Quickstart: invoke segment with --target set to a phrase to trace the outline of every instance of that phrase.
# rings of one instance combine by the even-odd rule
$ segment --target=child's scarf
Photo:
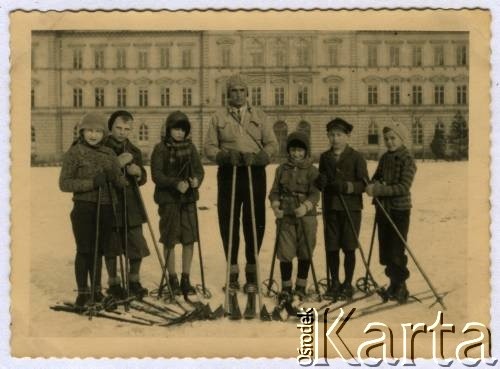
[[[169,159],[170,163],[177,163],[178,168],[187,168],[186,170],[182,170],[182,173],[178,173],[179,176],[185,176],[188,172],[189,168],[185,164],[190,161],[191,155],[191,142],[188,138],[182,141],[174,141],[171,137],[167,137],[164,142],[166,146],[169,151]]]

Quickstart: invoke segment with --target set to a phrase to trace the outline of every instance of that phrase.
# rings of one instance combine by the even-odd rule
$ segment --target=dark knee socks
[[[280,271],[282,282],[282,287],[285,288],[291,288],[292,284],[291,285],[292,268],[292,264],[291,262],[287,262],[281,261],[280,264]]]
[[[92,285],[93,271],[94,263],[92,254],[82,253],[77,252],[75,259],[75,274],[77,285],[78,291],[88,291],[88,279],[89,277]],[[96,266],[95,283],[96,287],[96,291],[100,290],[101,286],[101,280],[102,258],[101,256],[98,256]]]
[[[307,280],[310,266],[310,261],[305,259],[299,259],[298,261],[298,265],[297,278],[300,279]]]
[[[352,284],[352,282],[355,266],[355,252],[354,250],[344,251],[345,256],[344,261],[345,279],[345,283]]]
[[[89,265],[89,259],[87,254],[81,253],[77,253],[75,259],[75,274],[77,286],[79,292],[83,292],[88,290],[88,273],[90,268]]]
[[[331,277],[332,281],[339,281],[339,269],[340,261],[339,250],[334,250],[336,251],[329,251],[328,254],[328,263]]]

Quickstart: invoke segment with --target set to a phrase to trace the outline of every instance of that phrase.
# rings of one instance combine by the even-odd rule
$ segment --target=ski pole
[[[124,235],[123,240],[125,268],[125,284],[126,298],[128,299],[130,295],[129,267],[128,238],[128,218],[127,199],[126,186],[123,189],[123,231]],[[124,167],[123,174],[126,179],[126,171]],[[125,310],[128,311],[128,304],[125,304]]]
[[[102,193],[101,192],[101,188],[99,185],[98,190],[97,204],[96,213],[96,225],[94,251],[92,275],[91,287],[90,306],[91,308],[88,309],[89,317],[90,321],[94,312],[95,306],[96,279],[97,272],[98,256],[99,239],[100,223],[100,217],[101,197]]]
[[[321,293],[319,289],[319,286],[318,281],[316,275],[313,259],[313,252],[306,233],[306,228],[304,225],[304,219],[301,217],[299,220],[299,224],[304,238],[304,242],[306,246],[308,257],[310,261],[311,271],[316,292],[318,295],[319,302],[323,301],[322,300]],[[301,206],[300,205],[300,201],[297,195],[295,193],[294,195],[295,202],[297,207]]]
[[[133,182],[136,189],[145,218],[146,218],[146,222],[148,226],[153,243],[157,256],[160,266],[162,273],[166,267],[165,262],[164,262],[153,230],[145,205],[139,186],[136,178]],[[169,281],[167,279],[166,284],[168,289],[171,296],[173,296],[172,291]]]
[[[368,292],[368,291],[370,287],[369,282],[370,284],[368,272],[366,272],[364,277],[358,279],[356,284],[358,288],[364,292]],[[375,237],[377,225],[376,218],[375,216],[374,220],[371,237],[370,245],[367,263],[370,268]]]
[[[247,166],[248,179],[249,183],[249,191],[251,212],[251,216],[253,241],[253,245],[255,261],[256,268],[257,288],[258,297],[259,305],[259,315],[262,310],[263,305],[262,301],[260,273],[258,249],[257,240],[256,224],[255,211],[255,206],[253,188],[253,182],[251,166]]]
[[[118,217],[117,212],[116,205],[113,200],[113,195],[111,185],[108,181],[107,186],[107,188],[109,196],[111,200],[111,204],[113,213],[114,220],[116,224],[116,231],[119,237],[121,237],[118,228],[120,228],[118,225]],[[124,291],[126,291],[125,277],[123,259],[122,251],[118,256],[119,265],[120,269],[121,282],[121,286]],[[123,247],[123,240],[120,239],[120,243]],[[116,258],[115,256],[114,261],[116,264]],[[127,298],[128,300],[128,296],[127,294]]]
[[[231,261],[233,245],[233,232],[234,222],[235,200],[235,196],[237,173],[237,168],[234,164],[232,167],[231,198],[230,201],[230,208],[229,231],[228,246],[227,257],[226,283],[225,296],[225,304],[224,308],[227,313],[231,313],[229,310],[229,293],[230,275]]]
[[[437,302],[442,306],[444,310],[447,310],[442,297],[437,291],[434,287],[431,281],[428,277],[414,255],[410,247],[405,239],[402,235],[390,216],[377,197],[373,197],[378,209],[380,209],[387,220],[391,225],[393,229],[409,254],[416,266],[419,271],[425,280],[435,297]],[[365,180],[366,184],[368,182]]]
[[[325,254],[326,268],[326,272],[327,290],[330,290],[331,286],[331,281],[330,266],[328,261],[329,259],[328,255],[328,251],[326,243],[327,236],[326,225],[327,224],[326,219],[325,195],[325,194],[324,190],[321,194],[322,217],[323,223],[323,231],[325,243]]]
[[[276,235],[271,265],[270,273],[267,286],[267,297],[270,297],[273,283],[275,263],[277,256],[278,247],[281,222],[280,219],[276,219]]]
[[[357,243],[363,263],[366,269],[367,274],[374,286],[377,293],[382,297],[383,291],[379,286],[375,280],[371,272],[368,264],[361,244],[359,240],[359,237],[354,225],[353,220],[348,207],[342,194],[338,192],[338,196],[346,213],[351,230],[353,234],[356,239]]]
[[[210,298],[211,294],[206,287],[204,273],[203,259],[202,255],[201,244],[201,240],[199,228],[199,221],[197,204],[196,200],[194,204],[195,218],[195,223],[196,221],[195,227],[196,231],[198,248],[198,252],[200,268],[200,273],[202,286],[203,296],[206,298]],[[191,177],[193,172],[192,165],[191,161],[188,161],[189,165],[189,177]],[[191,218],[190,219],[191,222]]]

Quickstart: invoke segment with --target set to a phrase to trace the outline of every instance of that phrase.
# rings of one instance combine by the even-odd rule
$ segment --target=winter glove
[[[374,197],[374,184],[368,184],[365,188],[365,192],[366,192],[368,196],[373,197]]]
[[[260,150],[257,154],[253,154],[253,161],[251,165],[260,166],[262,167],[267,165],[271,161],[268,154],[264,150]]]
[[[246,153],[242,154],[243,158],[243,162],[245,166],[250,166],[254,165],[256,159],[256,155],[252,153]]]
[[[141,169],[138,165],[131,163],[133,164],[128,165],[126,169],[127,173],[130,175],[138,177],[141,177],[142,174]]]
[[[306,215],[307,213],[308,212],[313,209],[313,206],[311,202],[307,200],[294,210],[294,212],[297,218],[300,218]]]
[[[94,176],[93,181],[94,188],[97,188],[101,187],[102,188],[106,186],[107,182],[107,175],[103,172],[99,172],[98,174]]]
[[[227,150],[229,151],[221,150],[216,156],[216,163],[219,165],[225,165],[240,166],[241,164],[241,153],[237,151],[233,150]]]
[[[124,152],[118,156],[118,160],[121,168],[125,167],[128,164],[132,162],[133,158],[132,154],[128,153],[129,152]]]
[[[194,177],[193,178],[189,178],[189,183],[192,188],[198,188],[199,186],[199,182],[198,178]]]
[[[279,219],[283,218],[284,214],[283,210],[280,209],[280,202],[278,201],[273,201],[271,205],[273,211],[276,218]]]
[[[183,194],[189,189],[189,183],[186,181],[180,181],[177,185],[176,187],[179,192]]]

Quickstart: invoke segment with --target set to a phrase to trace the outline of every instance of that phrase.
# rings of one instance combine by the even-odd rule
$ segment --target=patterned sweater
[[[64,154],[62,167],[59,179],[59,186],[61,191],[66,192],[73,192],[73,201],[82,201],[97,202],[98,194],[98,189],[94,187],[93,178],[100,172],[106,172],[111,183],[110,192],[107,188],[101,191],[101,204],[110,204],[112,199],[116,203],[116,196],[113,186],[123,188],[127,183],[122,173],[116,156],[112,149],[101,145],[93,147],[81,141],[76,143]]]
[[[375,183],[373,188],[374,196],[378,197],[386,209],[404,210],[412,208],[410,189],[417,169],[414,160],[406,147],[402,146],[395,151],[383,153],[375,173],[372,179]]]

